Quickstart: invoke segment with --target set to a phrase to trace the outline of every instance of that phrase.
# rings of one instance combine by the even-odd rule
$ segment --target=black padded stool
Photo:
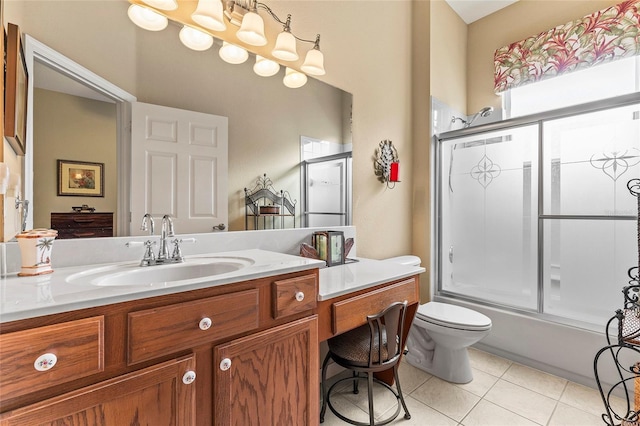
[[[405,412],[404,419],[410,419],[411,417],[403,397],[397,369],[402,350],[400,343],[403,332],[407,301],[393,303],[378,314],[367,316],[367,324],[332,338],[328,340],[329,351],[323,363],[322,370],[321,390],[323,397],[323,403],[319,421],[323,423],[327,405],[336,416],[349,423],[360,426],[376,426],[388,424],[398,416],[401,404]],[[339,413],[331,404],[330,395],[335,386],[344,381],[353,381],[353,392],[358,394],[358,380],[367,378],[368,386],[369,423],[359,422],[348,418]],[[392,392],[399,402],[395,414],[375,424],[374,420],[373,394],[373,381],[382,385]],[[325,393],[326,369],[329,359],[333,359],[337,364],[353,372],[353,376],[338,380]],[[373,377],[373,373],[387,370],[393,368],[394,376],[397,392],[389,385]],[[359,375],[366,372],[365,376]]]

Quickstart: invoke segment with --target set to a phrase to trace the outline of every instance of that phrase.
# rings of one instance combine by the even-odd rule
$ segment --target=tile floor
[[[446,382],[412,366],[405,362],[401,363],[399,373],[404,396],[412,418],[405,421],[402,411],[392,425],[405,426],[533,426],[537,425],[554,426],[576,426],[605,425],[600,416],[604,408],[599,393],[595,390],[472,348],[469,353],[475,380],[468,384],[457,385]],[[333,392],[331,401],[335,408],[345,415],[359,421],[368,422],[366,381],[360,381],[360,394],[354,395],[351,391],[351,382],[344,382]],[[374,405],[377,419],[387,418],[395,409],[395,398],[380,386],[374,393]],[[345,425],[327,408],[324,426]]]

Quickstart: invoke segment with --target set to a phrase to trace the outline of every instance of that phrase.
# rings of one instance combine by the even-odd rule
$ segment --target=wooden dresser
[[[57,230],[59,239],[85,238],[106,237],[113,237],[113,212],[103,212],[81,213],[71,212],[69,213],[51,213],[51,228]]]

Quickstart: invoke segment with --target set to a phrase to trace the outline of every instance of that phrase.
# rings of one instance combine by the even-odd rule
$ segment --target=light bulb
[[[267,40],[264,31],[264,21],[257,12],[251,11],[244,15],[240,29],[237,31],[236,35],[238,39],[250,45],[257,46],[263,46],[267,44]]]
[[[213,42],[213,37],[210,35],[202,31],[192,27],[186,25],[180,30],[179,37],[182,43],[187,47],[193,50],[199,51],[203,51],[208,49],[212,46]]]
[[[301,87],[305,85],[307,81],[307,76],[304,74],[288,67],[287,66],[285,76],[283,82],[286,87],[293,88],[297,88]]]
[[[142,28],[151,31],[159,31],[165,29],[168,24],[168,20],[166,17],[151,9],[140,5],[132,4],[128,9],[128,16],[133,23]]]
[[[272,52],[272,55],[277,58],[286,61],[296,61],[299,57],[296,50],[296,41],[294,36],[290,32],[285,30],[280,33],[277,38],[275,46]]]
[[[280,65],[274,61],[263,57],[259,55],[256,55],[256,61],[253,69],[256,74],[260,76],[267,77],[273,76],[273,75],[277,74],[280,68]]]
[[[195,11],[191,16],[192,20],[206,28],[216,31],[223,31],[227,28],[223,16],[223,7],[220,0],[199,0],[198,5]]]
[[[226,62],[232,64],[240,64],[245,62],[248,58],[248,52],[244,49],[235,45],[229,43],[223,40],[223,44],[219,51],[219,56]]]
[[[318,76],[326,74],[323,63],[324,59],[322,52],[318,49],[314,48],[307,52],[304,63],[301,67],[302,71],[303,71],[311,75],[316,75]]]

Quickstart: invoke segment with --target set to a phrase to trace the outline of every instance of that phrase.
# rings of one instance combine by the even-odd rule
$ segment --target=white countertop
[[[201,279],[194,279],[163,283],[155,283],[145,286],[98,286],[86,284],[86,280],[72,278],[84,275],[89,272],[114,267],[130,269],[138,269],[138,261],[109,264],[76,266],[56,269],[52,274],[28,277],[11,276],[0,279],[0,323],[145,298],[227,284],[247,280],[312,269],[320,267],[318,300],[325,300],[387,282],[404,278],[425,272],[423,267],[407,266],[390,262],[360,258],[356,262],[326,268],[323,261],[258,249],[251,249],[189,256],[193,260],[208,257],[239,257],[252,260],[251,264],[239,270]],[[165,266],[151,266],[150,268],[162,268]]]
[[[322,301],[384,283],[408,277],[425,272],[425,268],[418,266],[409,266],[387,261],[358,258],[358,262],[320,269],[320,280],[318,300]]]
[[[323,267],[325,263],[322,261],[258,249],[243,250],[191,256],[186,260],[207,257],[239,257],[252,260],[252,264],[236,271],[213,276],[206,279],[183,280],[170,283],[157,283],[147,286],[116,286],[108,287],[74,283],[69,278],[78,274],[83,274],[95,268],[104,268],[110,265],[138,268],[139,261],[133,262],[123,262],[106,265],[86,265],[54,269],[53,273],[39,276],[25,277],[12,276],[0,279],[0,323],[116,303],[221,285],[247,280]],[[162,268],[166,266],[152,266],[147,268]]]

